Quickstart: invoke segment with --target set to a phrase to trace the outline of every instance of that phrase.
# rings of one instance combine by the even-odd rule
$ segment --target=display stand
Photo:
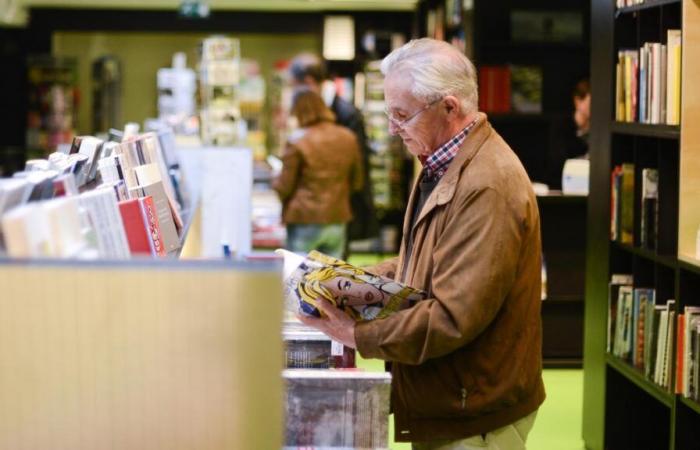
[[[120,264],[109,262],[4,262],[0,263],[0,283],[3,287],[0,305],[0,448],[91,450],[101,448],[165,448],[170,449],[279,448],[282,438],[282,342],[275,337],[281,333],[281,290],[279,272],[271,265],[234,264],[229,262],[144,261]]]

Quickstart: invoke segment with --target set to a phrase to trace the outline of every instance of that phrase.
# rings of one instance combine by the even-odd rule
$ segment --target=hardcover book
[[[281,249],[275,251],[284,256],[284,286],[286,307],[288,311],[311,316],[320,317],[320,312],[316,306],[317,298],[325,298],[343,310],[356,320],[369,320],[386,317],[396,311],[410,307],[427,296],[425,292],[397,282],[388,278],[376,275],[340,260],[313,250],[306,257]]]

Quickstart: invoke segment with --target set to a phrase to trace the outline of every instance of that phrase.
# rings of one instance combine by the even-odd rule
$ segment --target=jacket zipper
[[[466,402],[467,392],[466,388],[462,387],[461,390],[461,408],[464,410],[466,406]]]

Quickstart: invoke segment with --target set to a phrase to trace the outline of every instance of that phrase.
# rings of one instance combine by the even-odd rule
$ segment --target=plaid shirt
[[[452,160],[453,160],[462,144],[471,130],[478,121],[475,119],[458,133],[425,159],[423,162],[424,170],[424,180],[429,181],[439,180],[443,176]]]

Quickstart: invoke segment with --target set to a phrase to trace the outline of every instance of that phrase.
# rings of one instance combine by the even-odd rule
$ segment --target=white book
[[[650,71],[652,75],[651,96],[651,119],[650,123],[655,124],[661,123],[661,43],[651,43],[652,66]]]
[[[13,209],[2,216],[1,224],[7,252],[8,256],[15,258],[35,258],[48,256],[49,235],[39,203],[35,202],[19,206]]]
[[[682,377],[683,379],[683,394],[685,397],[689,397],[689,390],[693,360],[692,359],[691,342],[692,330],[700,324],[700,307],[686,306],[684,310],[684,320],[685,324],[684,333],[684,337],[683,360],[684,360]]]
[[[657,340],[656,351],[657,355],[654,376],[654,383],[661,385],[662,375],[664,368],[664,363],[666,360],[665,351],[666,353],[666,343],[668,328],[668,319],[669,311],[665,308],[662,312],[659,320],[658,331],[659,329]]]
[[[83,193],[79,196],[80,204],[86,210],[97,238],[97,245],[100,257],[111,259],[127,259],[131,256],[126,235],[117,202],[117,198],[113,189],[106,187]]]
[[[26,203],[31,192],[31,185],[28,180],[17,178],[0,178],[0,216],[7,211],[19,205]]]
[[[72,258],[77,257],[84,251],[87,246],[83,233],[81,222],[77,197],[60,197],[39,204],[41,211],[45,217],[45,221],[50,238],[48,255],[52,257],[63,258]]]

